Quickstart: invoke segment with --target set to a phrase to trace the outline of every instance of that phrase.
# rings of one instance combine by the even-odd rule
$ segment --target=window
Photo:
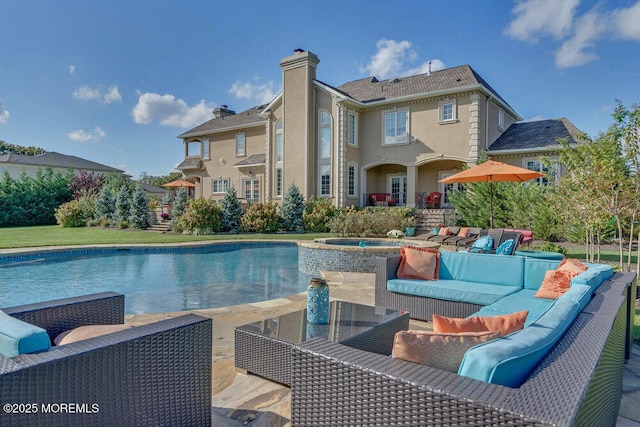
[[[348,166],[348,180],[347,184],[348,190],[348,196],[357,197],[357,165],[351,162]]]
[[[457,119],[456,114],[456,105],[455,101],[447,100],[439,102],[439,112],[440,110],[439,119],[440,122],[454,121]]]
[[[260,180],[257,178],[245,178],[243,180],[244,198],[248,200],[251,203],[260,201]]]
[[[281,197],[283,193],[283,172],[282,168],[276,168],[275,173],[275,196],[277,197]]]
[[[523,167],[526,169],[542,173],[544,174],[544,176],[533,180],[534,181],[541,185],[547,185],[551,182],[555,182],[557,175],[553,166],[550,171],[549,167],[539,160],[530,158],[528,159],[524,158],[523,161]],[[550,182],[549,176],[553,177]]]
[[[331,195],[331,171],[332,125],[332,120],[330,114],[326,111],[320,111],[319,124],[318,165],[319,175],[319,189],[320,195]]]
[[[225,178],[224,179],[220,178],[221,179],[213,179],[212,182],[212,193],[227,193],[229,189],[229,180]]]
[[[407,143],[409,142],[408,135],[408,123],[409,117],[408,110],[399,110],[395,111],[384,112],[384,145],[390,145]]]
[[[199,140],[195,140],[187,143],[187,156],[190,157],[201,156],[201,143]]]
[[[498,126],[499,130],[503,130],[504,128],[504,111],[500,109],[498,111]]]
[[[275,147],[276,154],[275,156],[276,162],[282,162],[283,160],[283,127],[282,120],[279,120],[277,124],[276,125],[276,149]]]
[[[202,158],[207,160],[210,159],[209,146],[209,141],[208,139],[204,139],[202,143]]]
[[[353,146],[358,146],[357,135],[357,117],[355,113],[350,112],[348,116],[348,145]]]
[[[243,133],[240,133],[236,134],[236,156],[244,156],[246,155],[245,146],[245,134]]]
[[[331,178],[330,169],[330,165],[322,165],[320,168],[320,195],[325,196],[331,194],[331,184],[330,180]]]

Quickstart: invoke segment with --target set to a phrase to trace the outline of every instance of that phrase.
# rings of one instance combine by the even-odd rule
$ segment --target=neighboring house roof
[[[218,132],[255,126],[265,124],[267,119],[259,115],[263,111],[267,104],[253,107],[237,114],[232,114],[214,118],[194,128],[189,130],[178,136],[178,138],[187,138],[197,136],[201,136]]]
[[[154,193],[163,194],[167,192],[167,189],[155,186],[142,182],[138,182],[138,184],[142,187],[145,192],[150,193]]]
[[[370,103],[417,95],[460,89],[483,86],[495,97],[512,110],[510,105],[478,74],[468,65],[463,65],[433,72],[400,78],[384,80],[377,80],[374,76],[346,83],[335,89],[362,103]]]
[[[234,167],[239,167],[260,166],[265,165],[266,161],[266,155],[264,154],[255,154],[257,155],[252,155],[235,164],[234,163]]]
[[[51,166],[49,167],[68,168],[106,172],[111,172],[122,173],[125,171],[102,164],[77,157],[62,154],[55,152],[48,152],[43,154],[33,156],[11,153],[0,155],[0,163],[9,163],[21,165],[30,165],[44,167]]]
[[[578,135],[584,134],[566,118],[560,118],[527,122],[515,123],[508,127],[495,142],[488,148],[487,152],[492,153],[496,151],[541,150],[552,148],[556,148],[559,146],[558,139],[567,138],[570,143],[579,143]]]

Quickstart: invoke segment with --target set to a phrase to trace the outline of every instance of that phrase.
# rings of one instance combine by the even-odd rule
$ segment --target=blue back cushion
[[[529,289],[538,290],[544,278],[546,271],[551,270],[555,270],[560,263],[560,260],[549,260],[547,259],[524,257],[524,288]]]
[[[0,353],[6,357],[14,357],[23,354],[46,350],[51,346],[50,339],[46,330],[15,318],[7,314],[0,310]]]
[[[439,275],[439,279],[451,279],[478,283],[493,284],[517,287],[522,288],[523,273],[524,266],[522,257],[499,257],[489,254],[479,254],[445,251],[441,251]]]

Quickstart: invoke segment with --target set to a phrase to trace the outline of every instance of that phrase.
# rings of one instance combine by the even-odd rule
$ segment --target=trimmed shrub
[[[304,228],[309,231],[316,232],[327,232],[330,230],[329,223],[336,215],[339,211],[332,203],[331,199],[321,198],[315,198],[311,197],[307,202],[302,216],[303,220]]]
[[[390,230],[398,229],[403,230],[411,217],[413,210],[412,208],[369,207],[362,209],[357,209],[353,207],[344,210],[330,221],[330,230],[332,234],[343,236],[368,237],[385,237]]]
[[[303,216],[305,209],[304,198],[299,189],[295,184],[291,184],[284,195],[282,205],[280,210],[284,229],[289,231],[298,229],[304,227]]]
[[[65,228],[78,227],[82,227],[86,225],[87,219],[85,208],[81,200],[73,200],[58,207],[55,212],[55,217],[59,225]]]
[[[278,211],[278,205],[272,202],[262,203],[258,202],[251,205],[241,218],[241,227],[242,231],[260,233],[275,232],[279,230],[281,221]]]
[[[191,201],[185,208],[178,221],[177,229],[186,234],[202,235],[207,234],[212,234],[220,230],[222,216],[220,208],[211,200],[199,198]]]

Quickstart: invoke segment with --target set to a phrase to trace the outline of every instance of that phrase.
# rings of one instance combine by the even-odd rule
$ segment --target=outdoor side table
[[[557,252],[553,252],[534,250],[516,250],[514,255],[518,255],[531,258],[543,259],[552,260],[558,260],[560,261],[566,257],[562,254]]]
[[[375,353],[390,355],[394,336],[397,331],[409,329],[409,313],[341,301],[331,301],[329,323],[322,325],[307,322],[307,309],[241,326],[235,328],[235,366],[240,371],[249,372],[289,386],[291,381],[292,346],[311,339],[320,337],[352,347]]]

